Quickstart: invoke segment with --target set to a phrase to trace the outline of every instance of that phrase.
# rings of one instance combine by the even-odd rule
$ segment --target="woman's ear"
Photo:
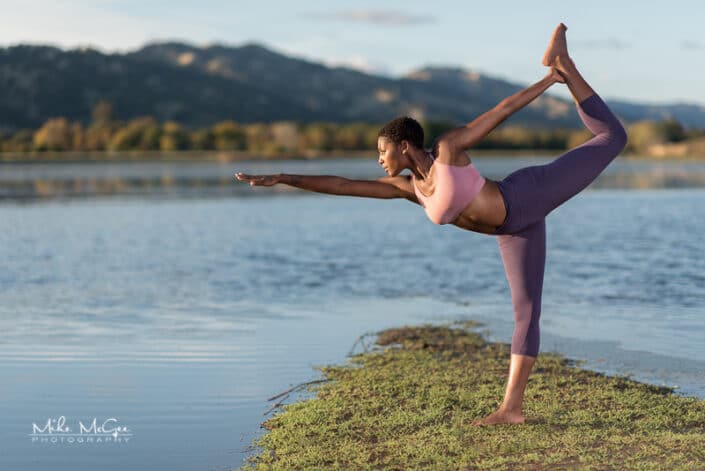
[[[406,140],[402,140],[400,146],[401,151],[403,155],[406,155],[408,151],[409,145],[408,141]]]

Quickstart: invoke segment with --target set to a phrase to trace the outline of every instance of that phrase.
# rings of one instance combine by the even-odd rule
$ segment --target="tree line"
[[[102,101],[93,106],[91,123],[70,122],[64,117],[50,118],[38,130],[24,129],[11,133],[0,134],[0,150],[4,152],[87,151],[242,151],[265,157],[315,150],[320,151],[346,150],[374,152],[381,123],[309,123],[283,122],[243,124],[232,121],[223,121],[206,128],[189,129],[179,123],[171,121],[160,123],[150,116],[139,117],[126,121],[114,120],[112,103]],[[496,129],[474,148],[480,149],[523,150],[561,150],[571,148],[589,139],[591,135],[588,130],[564,129],[533,129],[505,124]],[[692,129],[686,130],[676,119],[661,121],[640,121],[627,126],[629,140],[627,151],[648,155],[654,146],[685,142],[703,143],[702,150],[705,155],[705,130]],[[427,147],[435,137],[456,126],[448,122],[432,121],[423,123],[427,136]]]

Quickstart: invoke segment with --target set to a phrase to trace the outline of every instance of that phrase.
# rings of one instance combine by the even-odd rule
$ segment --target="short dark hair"
[[[424,141],[424,132],[419,122],[412,118],[406,116],[396,118],[384,125],[378,133],[378,137],[385,137],[397,144],[400,144],[402,140],[406,140],[419,149],[423,149]]]

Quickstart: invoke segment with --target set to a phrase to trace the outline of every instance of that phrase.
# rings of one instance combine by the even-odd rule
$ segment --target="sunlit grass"
[[[282,411],[262,424],[269,431],[254,442],[260,453],[250,457],[243,469],[594,469],[682,470],[705,469],[705,401],[675,395],[671,389],[643,384],[621,377],[610,377],[576,367],[573,363],[556,354],[539,354],[525,394],[526,424],[474,428],[469,423],[494,411],[502,397],[508,369],[509,345],[487,342],[466,323],[447,326],[406,327],[381,331],[374,351],[353,356],[348,365],[320,367],[328,381],[310,388],[317,393],[313,398],[283,406]]]

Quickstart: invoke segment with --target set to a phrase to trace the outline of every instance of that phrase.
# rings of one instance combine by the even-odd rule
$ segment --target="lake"
[[[467,319],[478,319],[491,340],[510,342],[513,310],[495,238],[429,222],[421,208],[404,200],[383,200],[315,194],[284,187],[256,188],[232,180],[233,172],[331,174],[363,179],[384,176],[374,159],[338,160],[222,163],[1,164],[0,257],[0,371],[4,383],[0,391],[0,469],[228,469],[240,465],[253,438],[261,434],[270,397],[294,385],[320,377],[314,366],[343,362],[358,335],[392,326]],[[547,257],[542,317],[542,352],[555,351],[586,362],[587,368],[678,388],[679,393],[705,398],[705,219],[705,164],[697,162],[657,162],[619,159],[588,189],[558,208],[547,219]],[[499,178],[524,165],[546,162],[546,158],[478,158],[472,159],[485,177]],[[128,181],[127,185],[102,186],[105,179]],[[40,179],[51,192],[32,191]]]

